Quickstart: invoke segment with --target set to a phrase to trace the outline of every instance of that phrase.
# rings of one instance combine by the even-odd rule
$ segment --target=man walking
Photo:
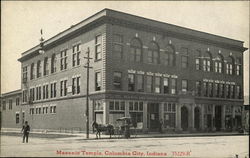
[[[25,121],[25,124],[22,128],[21,132],[23,132],[23,144],[25,141],[25,137],[26,139],[26,143],[28,143],[28,138],[30,130],[30,126],[28,125],[28,121]]]

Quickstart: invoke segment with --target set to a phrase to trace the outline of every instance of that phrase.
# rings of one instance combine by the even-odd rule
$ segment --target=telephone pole
[[[87,53],[87,57],[85,57],[83,58],[87,59],[87,61],[86,66],[83,67],[87,69],[87,83],[86,88],[87,86],[86,91],[86,137],[88,140],[89,136],[89,69],[93,67],[91,67],[89,66],[90,60],[91,59],[93,59],[89,57],[90,53],[89,46],[87,49],[86,55]]]

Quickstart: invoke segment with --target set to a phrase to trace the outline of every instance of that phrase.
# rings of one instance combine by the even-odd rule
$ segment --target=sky
[[[249,1],[164,1],[79,1],[2,1],[1,4],[1,93],[3,93],[18,89],[21,87],[21,65],[17,60],[23,52],[33,47],[39,43],[40,33],[40,29],[43,28],[43,35],[45,39],[50,39],[49,38],[96,13],[105,8],[116,10],[139,16],[164,22],[201,31],[218,35],[238,40],[244,41],[244,47],[249,48]],[[249,95],[249,49],[244,54],[244,91],[245,95]]]

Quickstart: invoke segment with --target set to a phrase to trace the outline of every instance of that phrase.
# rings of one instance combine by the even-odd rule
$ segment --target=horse
[[[95,130],[96,128],[96,137],[98,140],[98,134],[100,139],[101,132],[108,132],[108,133],[110,136],[111,139],[111,135],[114,134],[114,126],[110,124],[105,125],[101,124],[98,124],[98,123],[94,121],[92,124],[92,126]]]

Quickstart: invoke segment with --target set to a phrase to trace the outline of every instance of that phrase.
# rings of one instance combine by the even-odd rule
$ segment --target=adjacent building
[[[248,49],[243,47],[243,42],[236,40],[189,29],[124,13],[108,9],[104,9],[92,16],[32,48],[23,53],[20,60],[22,67],[21,105],[22,109],[19,113],[19,120],[28,120],[33,128],[58,130],[65,128],[85,130],[86,124],[86,67],[86,52],[90,50],[90,81],[89,85],[90,95],[90,123],[95,120],[99,123],[117,125],[116,119],[124,116],[131,117],[133,125],[145,131],[157,131],[161,120],[165,131],[209,131],[234,130],[242,125],[243,91],[243,52]],[[11,126],[4,118],[7,114],[9,120],[14,120],[17,116],[8,116],[8,111],[2,104],[3,127]]]

